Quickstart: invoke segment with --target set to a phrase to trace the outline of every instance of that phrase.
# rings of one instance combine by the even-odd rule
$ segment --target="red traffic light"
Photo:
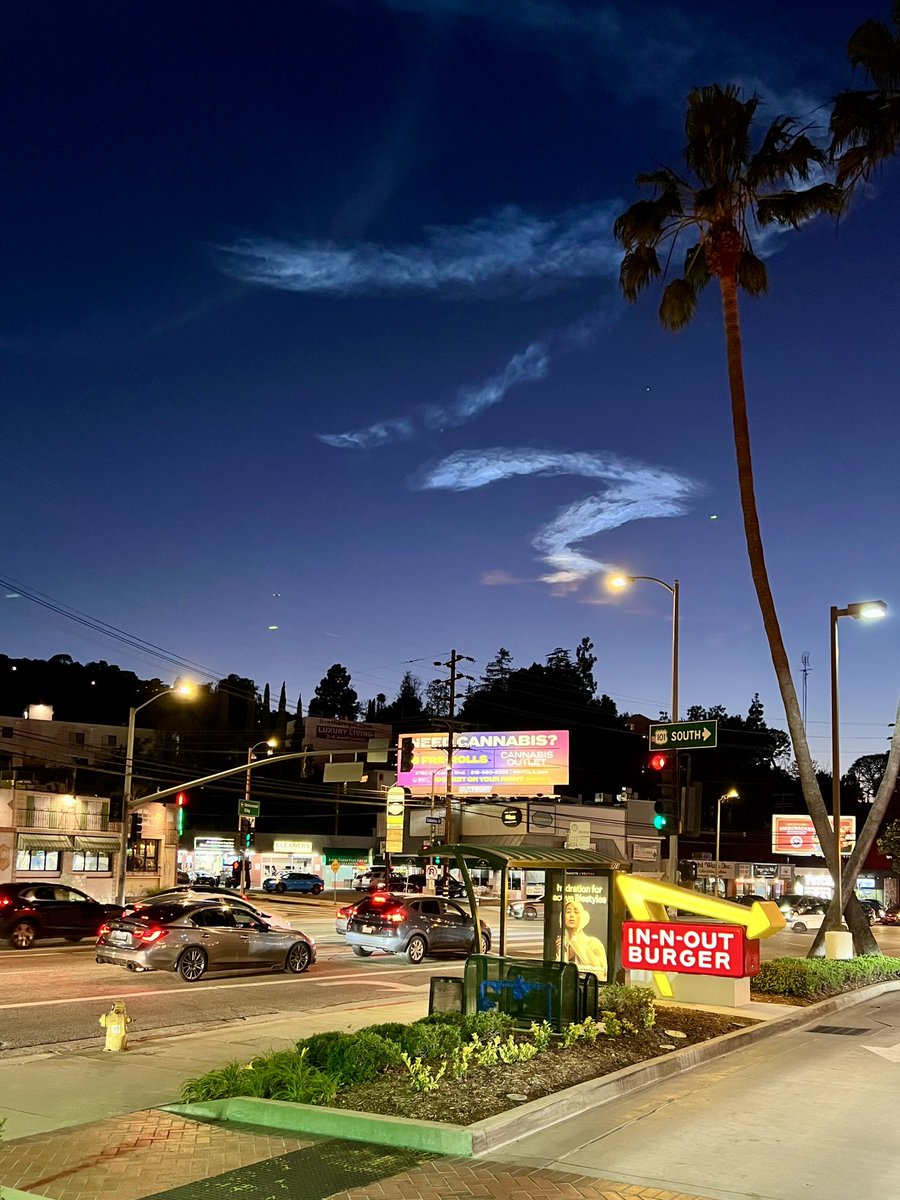
[[[666,769],[669,764],[669,756],[662,753],[655,753],[650,756],[649,763],[649,767],[654,770],[659,771]]]
[[[187,798],[186,793],[181,792],[176,795],[176,803],[178,807],[182,807],[186,804]]]

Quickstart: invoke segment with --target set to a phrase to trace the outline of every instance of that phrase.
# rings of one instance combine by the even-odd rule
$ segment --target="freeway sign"
[[[717,748],[717,719],[704,721],[685,722],[651,725],[649,732],[649,745],[652,750],[668,750],[710,748]]]
[[[239,817],[257,818],[260,813],[260,801],[240,799],[239,802]]]

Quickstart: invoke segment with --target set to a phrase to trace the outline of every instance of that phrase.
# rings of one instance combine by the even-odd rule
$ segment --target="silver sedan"
[[[239,904],[231,905],[212,899],[191,899],[186,897],[157,904],[149,903],[130,910],[102,927],[95,951],[96,962],[113,964],[135,971],[166,970],[176,972],[185,982],[196,982],[210,970],[283,970],[298,974],[304,972],[316,959],[315,941],[299,931],[272,927]]]

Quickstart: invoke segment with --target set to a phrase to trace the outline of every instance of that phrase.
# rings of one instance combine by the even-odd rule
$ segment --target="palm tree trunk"
[[[730,272],[719,277],[722,298],[734,439],[740,495],[746,543],[751,572],[777,682],[782,699],[804,798],[832,877],[836,876],[835,841],[809,750],[797,697],[782,636],[766,567],[756,502],[744,379],[736,273]],[[847,915],[854,937],[854,947],[858,953],[878,953],[878,948],[859,906],[855,904]]]

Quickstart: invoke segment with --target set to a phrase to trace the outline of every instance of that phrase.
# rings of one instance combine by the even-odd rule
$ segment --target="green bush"
[[[384,1038],[391,1042],[401,1044],[408,1028],[408,1025],[400,1022],[391,1022],[366,1027],[365,1032],[372,1033]]]
[[[271,1099],[301,1103],[327,1105],[332,1101],[337,1093],[339,1084],[336,1078],[309,1063],[306,1049],[299,1052],[276,1053],[254,1063],[248,1074],[256,1076],[256,1094]]]
[[[780,958],[762,963],[760,971],[752,983],[753,990],[760,993],[805,999],[820,999],[869,984],[900,977],[900,959],[882,955],[867,955],[848,960]]]
[[[315,1034],[296,1043],[298,1051],[306,1050],[307,1061],[310,1065],[321,1069],[325,1067],[330,1050],[335,1043],[347,1038],[350,1035],[337,1031],[328,1031]]]
[[[505,1037],[515,1028],[515,1021],[508,1015],[495,1010],[465,1015],[461,1023],[461,1032],[464,1041],[471,1040],[475,1034],[484,1041],[495,1036]]]
[[[240,1096],[252,1096],[260,1094],[258,1090],[259,1077],[254,1069],[233,1061],[220,1069],[208,1072],[204,1075],[187,1080],[182,1086],[180,1094],[181,1101],[185,1103],[194,1103]]]
[[[628,1023],[638,1029],[650,1029],[655,1025],[656,1011],[654,1004],[654,995],[652,989],[614,984],[599,988],[598,1007],[602,1013],[613,1012],[626,1028]]]
[[[440,1059],[449,1059],[463,1040],[460,1029],[454,1025],[416,1022],[407,1027],[402,1040],[402,1048],[411,1059],[419,1058],[425,1061]]]
[[[334,1041],[326,1056],[325,1071],[344,1086],[364,1082],[372,1079],[388,1067],[401,1065],[403,1060],[400,1046],[366,1028],[353,1034],[342,1035],[341,1039]]]

